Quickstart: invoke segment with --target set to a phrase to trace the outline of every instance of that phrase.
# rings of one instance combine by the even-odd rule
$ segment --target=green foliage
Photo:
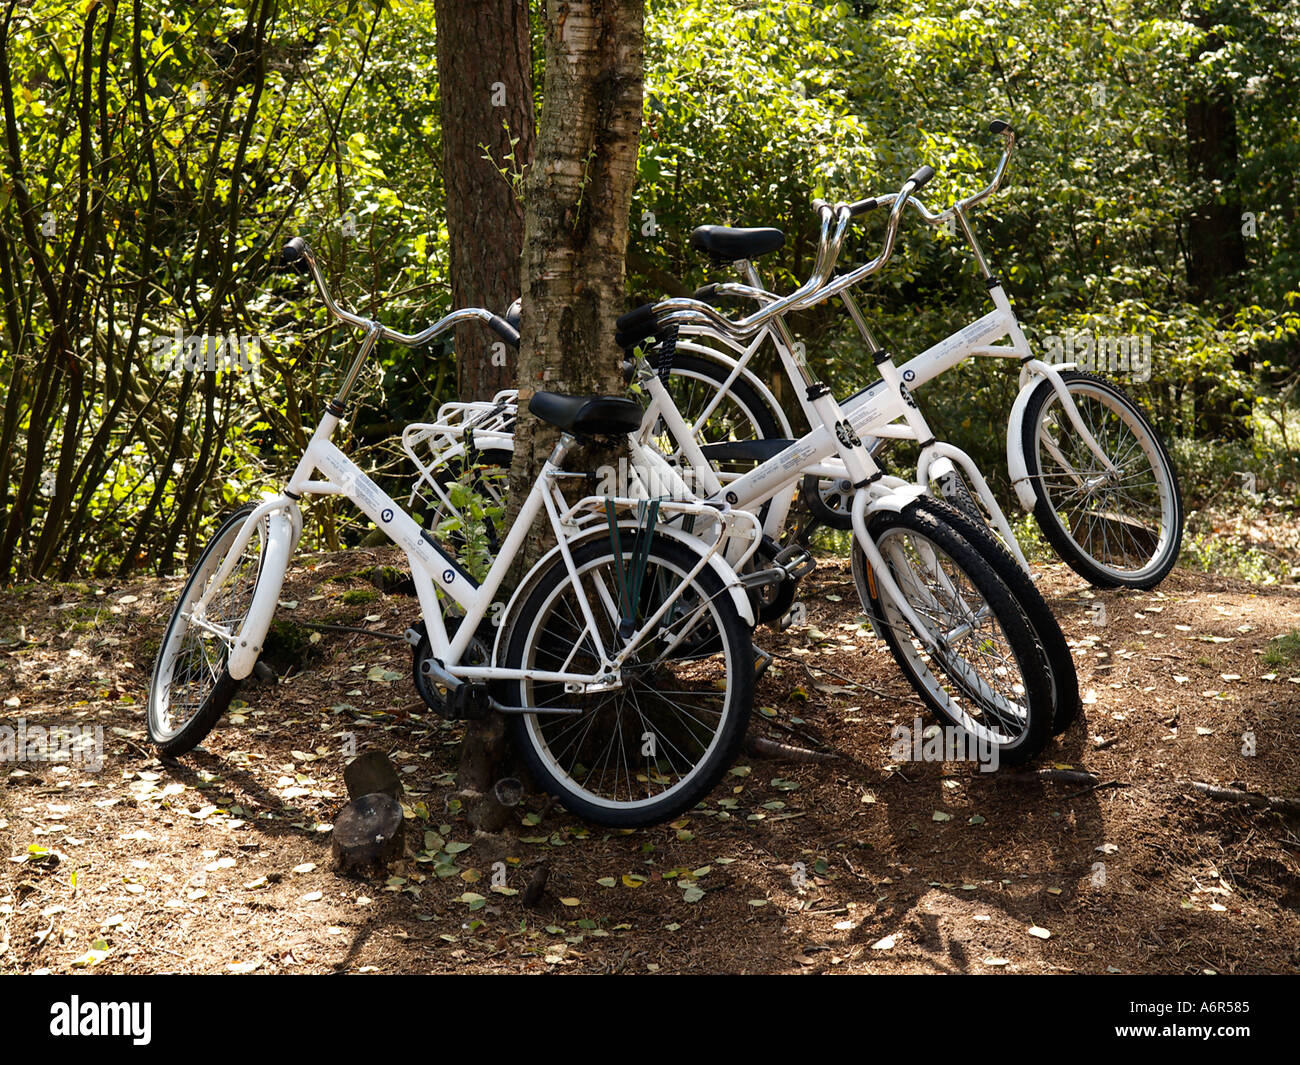
[[[432,0],[252,0],[243,6],[156,0],[134,5],[35,0],[15,7],[4,37],[3,93],[19,150],[0,157],[0,476],[7,492],[0,534],[0,578],[180,567],[205,540],[213,516],[282,483],[354,348],[355,334],[331,328],[303,278],[272,271],[283,238],[301,232],[321,255],[331,284],[352,308],[413,329],[450,309]],[[1300,362],[1300,137],[1293,104],[1300,95],[1300,3],[1043,0],[899,0],[736,4],[733,0],[650,0],[647,18],[645,127],[628,256],[637,300],[731,276],[689,249],[689,231],[701,223],[781,226],[787,245],[758,264],[770,289],[787,292],[809,274],[817,236],[809,201],[891,192],[922,161],[939,171],[922,198],[941,205],[986,183],[999,150],[984,124],[1004,116],[1017,128],[1017,150],[1001,193],[974,211],[973,225],[1037,346],[1069,333],[1151,336],[1151,380],[1128,381],[1174,446],[1195,507],[1237,470],[1254,470],[1275,496],[1294,503],[1298,488],[1294,398]],[[964,242],[907,215],[893,261],[858,293],[879,336],[899,357],[921,350],[988,307]],[[454,396],[454,356],[449,345],[425,351],[379,350],[340,441],[400,497],[407,486],[394,434]],[[978,362],[919,393],[928,418],[996,480],[1005,466],[1000,426],[1017,388],[1014,368]],[[844,396],[876,374],[842,308],[827,304],[792,319],[813,364]],[[1207,300],[1189,282],[1189,218],[1217,204],[1241,208],[1247,269],[1220,279]],[[1233,180],[1208,184],[1190,164],[1186,107],[1199,97],[1228,100],[1238,129]],[[257,367],[206,372],[169,366],[174,334],[257,337]],[[333,546],[362,536],[365,523],[328,500],[313,504],[306,545]],[[868,214],[853,230],[842,266],[875,253],[882,219]],[[756,369],[795,407],[773,364],[760,357]],[[533,5],[534,65],[541,63],[542,12]],[[1226,425],[1241,439],[1203,446]],[[522,160],[497,161],[514,179]]]

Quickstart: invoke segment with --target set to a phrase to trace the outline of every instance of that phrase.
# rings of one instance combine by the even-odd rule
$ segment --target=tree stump
[[[360,796],[346,805],[336,819],[332,835],[332,851],[335,868],[341,872],[360,872],[383,871],[391,861],[401,857],[404,851],[404,824],[401,804],[390,795],[376,793]]]
[[[404,791],[402,783],[390,760],[382,751],[371,749],[362,752],[345,767],[344,776],[349,796],[353,799],[368,795],[385,794],[400,802]]]

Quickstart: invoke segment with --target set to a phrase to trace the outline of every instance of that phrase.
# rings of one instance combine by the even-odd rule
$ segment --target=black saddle
[[[643,412],[639,404],[627,398],[610,396],[568,395],[543,391],[535,393],[529,402],[529,411],[549,424],[578,436],[620,436],[638,430],[643,418]]]
[[[726,261],[752,259],[778,249],[784,245],[784,234],[776,228],[740,228],[706,225],[698,227],[692,232],[691,244],[694,249],[708,253],[715,259]]]

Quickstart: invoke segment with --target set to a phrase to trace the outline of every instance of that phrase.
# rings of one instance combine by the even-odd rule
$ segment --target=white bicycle
[[[1081,708],[1072,654],[1053,614],[1032,582],[1021,555],[1018,561],[992,537],[983,519],[922,496],[931,479],[954,475],[959,464],[987,492],[983,479],[966,453],[934,439],[886,356],[878,359],[883,386],[893,390],[905,415],[898,426],[892,408],[850,428],[827,400],[825,386],[813,381],[794,342],[786,368],[795,391],[804,397],[815,430],[798,441],[753,436],[756,421],[744,390],[735,387],[744,364],[732,368],[731,380],[710,388],[707,378],[678,375],[679,333],[690,328],[695,338],[707,334],[750,349],[770,333],[788,335],[781,315],[821,298],[851,219],[867,207],[822,205],[819,250],[812,277],[798,292],[781,298],[746,287],[742,294],[757,298],[762,310],[737,323],[695,299],[672,299],[638,309],[620,318],[620,343],[628,349],[647,348],[654,361],[640,360],[636,377],[650,400],[641,428],[632,441],[631,458],[648,494],[697,495],[756,513],[764,523],[764,542],[751,566],[781,575],[754,589],[755,613],[764,623],[781,621],[794,601],[798,582],[811,568],[811,558],[798,546],[779,547],[796,485],[827,478],[843,483],[846,511],[865,492],[870,520],[866,534],[855,536],[854,572],[864,609],[920,694],[939,714],[966,726],[952,704],[952,687],[939,677],[957,658],[920,668],[914,636],[924,612],[934,606],[911,587],[921,570],[910,572],[896,559],[887,567],[874,545],[873,529],[883,522],[877,511],[893,508],[926,518],[962,540],[1001,584],[1044,657],[1049,684],[1052,734],[1066,730]],[[911,435],[925,443],[926,475],[920,486],[885,476],[868,457],[866,479],[848,476],[845,452],[856,451],[858,435],[884,434]],[[509,428],[510,396],[500,396],[495,404],[478,404],[477,422],[490,444],[484,461],[508,466]],[[890,257],[900,214],[909,194],[934,174],[925,166],[912,175],[887,224],[883,251],[859,271],[862,277],[879,270]],[[771,231],[714,230],[712,249],[749,254],[775,242]],[[463,413],[458,406],[445,424],[450,428]]]
[[[639,363],[638,380],[651,401],[630,449],[632,465],[647,495],[702,499],[759,515],[766,533],[760,555],[753,560],[756,612],[763,620],[774,620],[787,609],[797,581],[811,568],[811,559],[802,548],[777,546],[794,491],[803,476],[853,469],[852,517],[856,544],[871,566],[872,616],[912,684],[937,713],[999,750],[999,757],[1010,764],[1031,759],[1077,710],[1077,682],[1064,637],[1041,596],[982,524],[972,523],[952,507],[925,495],[917,486],[883,475],[850,427],[828,387],[812,379],[803,362],[796,363],[800,387],[806,389],[818,428],[799,441],[765,440],[702,445],[697,424],[686,421],[667,385],[675,368],[672,345],[679,323],[698,320],[704,307],[731,337],[757,330],[825,284],[850,218],[849,211],[821,208],[822,242],[811,280],[796,293],[739,322],[728,321],[695,300],[665,300],[620,318],[620,343],[632,349],[649,334],[658,338],[658,369]],[[877,270],[889,259],[903,203],[891,212],[883,249],[869,267]],[[760,465],[743,475],[717,466],[732,456]],[[495,416],[493,405],[481,404],[483,424]],[[903,188],[908,192],[926,178],[921,170]],[[508,446],[508,438],[493,437],[493,447]]]
[[[1096,586],[1154,588],[1175,565],[1181,544],[1183,512],[1176,472],[1164,443],[1137,403],[1112,381],[1069,364],[1054,366],[1034,357],[999,278],[992,271],[967,217],[970,208],[998,191],[1015,143],[1010,125],[997,120],[989,129],[1004,138],[1004,151],[990,185],[936,213],[911,194],[905,199],[932,227],[954,222],[967,241],[995,308],[899,366],[882,350],[850,290],[872,272],[863,266],[838,276],[788,309],[805,308],[839,295],[883,378],[842,402],[849,421],[876,454],[892,439],[914,439],[923,444],[917,466],[917,484],[939,483],[955,502],[989,522],[1020,563],[1028,568],[1008,521],[982,475],[965,453],[935,440],[911,393],[972,356],[1012,358],[1020,361],[1020,391],[1010,411],[1006,433],[1008,472],[1019,503],[1034,515],[1047,540],[1070,566]],[[676,347],[683,371],[673,366],[674,392],[689,399],[683,410],[707,439],[739,440],[792,437],[790,419],[772,392],[749,367],[755,355],[770,340],[791,380],[796,380],[799,346],[781,317],[741,339],[729,333],[718,316],[701,324],[683,323]],[[766,290],[751,260],[780,247],[785,239],[779,230],[700,226],[692,235],[693,246],[720,262],[734,262],[747,283],[708,284],[695,293],[702,301],[731,295],[769,305],[781,299]],[[829,475],[808,476],[801,487],[804,500],[818,519],[840,529],[849,529],[852,482],[842,468]],[[853,215],[895,204],[895,193],[847,204]],[[794,390],[809,425],[815,425],[813,406],[801,389]]]
[[[562,461],[578,439],[627,435],[644,420],[640,405],[626,398],[536,393],[529,409],[563,432],[481,582],[331,442],[363,363],[381,338],[416,348],[463,321],[481,320],[513,343],[518,337],[509,324],[484,309],[456,310],[418,334],[407,335],[342,309],[333,301],[309,247],[298,237],[285,246],[285,261],[304,261],[332,315],[366,332],[364,340],[284,490],[259,503],[250,503],[226,518],[194,566],[169,620],[154,667],[147,702],[149,736],[167,756],[188,752],[208,734],[258,660],[302,526],[299,500],[312,495],[344,496],[407,554],[423,620],[408,631],[417,691],[432,708],[456,720],[503,712],[534,777],[574,813],[598,824],[631,827],[662,821],[692,807],[709,791],[734,756],[746,727],[754,687],[753,616],[747,592],[727,558],[744,567],[760,543],[758,521],[747,512],[698,502],[586,496],[570,506],[557,486],[567,475]],[[501,601],[504,578],[539,515],[545,514],[556,543]],[[705,534],[686,531],[691,521]]]

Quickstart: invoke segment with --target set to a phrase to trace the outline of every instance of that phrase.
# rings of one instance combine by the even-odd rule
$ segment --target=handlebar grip
[[[880,205],[879,201],[875,198],[867,198],[853,203],[849,205],[850,215],[855,216],[861,215],[873,210]]]
[[[935,171],[930,165],[923,165],[914,172],[907,180],[913,184],[913,191],[918,191],[935,176]]]
[[[645,304],[623,315],[616,320],[616,329],[620,332],[629,332],[636,328],[654,320],[654,304]]]
[[[517,349],[520,343],[520,333],[508,322],[499,316],[493,314],[488,321],[488,325],[504,342]]]
[[[295,236],[284,244],[281,257],[283,265],[290,265],[296,262],[306,254],[308,249],[305,241],[301,237]]]
[[[1006,121],[998,119],[990,122],[988,128],[991,133],[995,134],[999,134],[1011,129],[1010,123]]]
[[[703,285],[692,294],[692,298],[704,302],[711,302],[715,296],[718,285],[714,283]]]

